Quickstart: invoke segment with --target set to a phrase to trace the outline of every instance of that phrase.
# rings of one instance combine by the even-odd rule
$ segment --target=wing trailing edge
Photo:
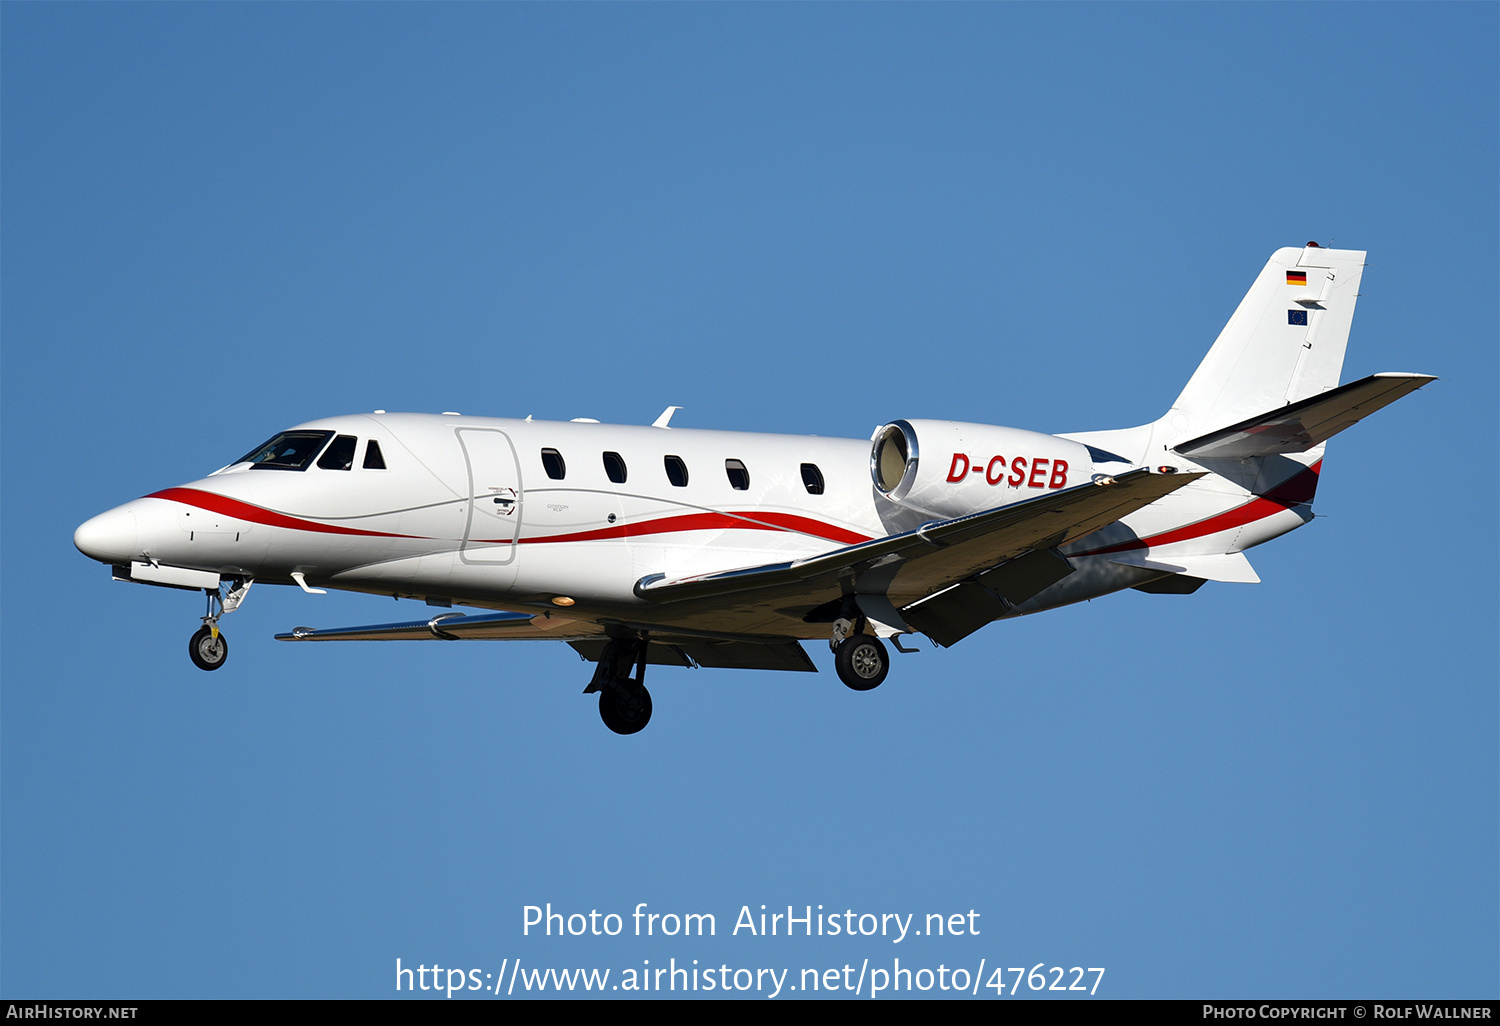
[[[652,636],[648,644],[646,662],[650,664],[720,668],[738,668],[806,672],[817,672],[817,668],[794,638],[768,642],[710,639],[674,636],[666,643]],[[599,639],[568,642],[585,661],[596,662],[602,658],[609,639]]]
[[[568,632],[550,631],[543,634],[529,629],[537,618],[533,614],[510,612],[470,615],[459,613],[445,613],[429,619],[385,624],[319,629],[299,627],[290,632],[276,635],[276,640],[290,641],[419,640],[450,640],[519,637],[566,637]]]

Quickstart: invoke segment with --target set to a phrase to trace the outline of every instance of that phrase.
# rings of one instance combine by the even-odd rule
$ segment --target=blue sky
[[[9,5],[0,6],[0,388],[4,437],[0,731],[0,990],[8,997],[385,997],[402,965],[636,968],[695,959],[735,969],[861,966],[1104,966],[1107,997],[1496,997],[1500,860],[1497,713],[1497,9],[1492,5]],[[1191,597],[1126,594],[986,629],[952,649],[899,657],[879,691],[849,693],[818,646],[819,675],[653,670],[654,722],[632,739],[607,734],[582,690],[590,670],[561,644],[280,645],[275,631],[391,619],[392,602],[264,588],[224,622],[232,659],[209,677],[185,658],[200,602],[183,593],[117,584],[70,545],[76,524],[132,497],[199,477],[282,428],[316,417],[378,408],[644,423],[674,403],[677,425],[859,437],[895,417],[938,417],[1063,432],[1144,423],[1164,411],[1273,249],[1311,240],[1370,251],[1344,379],[1389,369],[1443,378],[1330,444],[1314,525],[1250,554],[1264,584],[1207,586]],[[741,905],[907,914],[979,912],[980,935],[906,940],[730,936]],[[523,906],[714,913],[719,935],[704,939],[523,937]]]

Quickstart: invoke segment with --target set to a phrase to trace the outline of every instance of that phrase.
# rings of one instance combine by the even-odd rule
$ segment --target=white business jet
[[[622,735],[643,729],[653,710],[644,682],[646,664],[816,671],[800,640],[827,639],[841,680],[856,691],[878,687],[890,666],[884,640],[918,632],[948,647],[989,623],[1132,588],[1151,593],[1189,594],[1207,581],[1257,582],[1244,551],[1309,522],[1326,439],[1435,378],[1418,373],[1379,374],[1338,385],[1365,254],[1309,245],[1275,252],[1170,410],[1140,427],[1053,436],[1014,428],[933,420],[896,420],[877,429],[870,441],[670,428],[671,407],[650,427],[378,412],[319,420],[289,429],[204,479],[153,493],[92,518],[74,533],[79,551],[112,567],[115,579],[206,592],[208,609],[188,648],[197,667],[217,670],[228,656],[218,618],[238,607],[255,581],[419,599],[444,611],[415,621],[328,629],[298,628],[276,637],[285,641],[557,639],[598,664],[585,693],[597,693],[604,724]],[[460,613],[455,604],[494,612]]]

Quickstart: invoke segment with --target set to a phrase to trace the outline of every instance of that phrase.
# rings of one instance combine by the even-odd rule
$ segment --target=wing
[[[600,633],[600,628],[588,623],[540,614],[506,612],[472,615],[448,612],[423,620],[384,624],[322,629],[298,627],[287,633],[275,635],[277,640],[294,641],[404,640],[521,639],[543,638],[561,640],[589,638]]]
[[[791,562],[668,581],[661,575],[644,578],[634,587],[637,595],[658,609],[636,623],[610,619],[608,626],[641,632],[651,638],[648,662],[793,670],[814,670],[795,638],[742,631],[693,630],[682,626],[682,620],[701,620],[703,611],[740,612],[791,606],[804,611],[854,594],[866,615],[900,630],[910,630],[906,620],[947,646],[1008,609],[1004,600],[1018,602],[1072,571],[1064,559],[1047,551],[1106,526],[1204,475],[1160,474],[1141,469],[964,517],[924,524],[919,529]],[[541,614],[506,612],[471,615],[449,612],[424,620],[328,629],[301,627],[275,637],[285,641],[547,639],[568,641],[586,659],[599,658],[609,629],[605,624]],[[690,616],[681,616],[682,603],[692,603]]]
[[[508,612],[475,615],[447,612],[428,619],[384,624],[322,629],[299,627],[275,637],[284,641],[333,641],[546,639],[567,641],[587,662],[598,662],[610,640],[603,625],[539,614]],[[656,628],[649,644],[647,662],[655,664],[816,672],[816,668],[794,638],[716,637]]]
[[[919,602],[959,586],[979,587],[1002,612],[1006,605],[991,593],[989,576],[1008,562],[1026,565],[1013,576],[1051,583],[1072,570],[1063,561],[1046,552],[1108,525],[1195,480],[1203,474],[1159,474],[1145,468],[956,519],[930,522],[912,531],[839,549],[802,560],[672,580],[659,575],[642,579],[634,588],[638,597],[663,606],[686,602],[722,609],[748,608],[812,607],[853,594],[867,616],[905,630],[902,613]],[[946,645],[994,618],[993,614],[954,638],[954,630],[935,627],[934,609],[927,608],[927,617],[914,613],[919,628]],[[1061,573],[1050,573],[1045,563],[1062,564]]]

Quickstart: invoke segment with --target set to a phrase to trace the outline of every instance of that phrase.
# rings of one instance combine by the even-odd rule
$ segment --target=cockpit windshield
[[[279,434],[235,462],[252,464],[251,469],[267,469],[301,471],[305,470],[333,435],[334,431],[288,431]]]

